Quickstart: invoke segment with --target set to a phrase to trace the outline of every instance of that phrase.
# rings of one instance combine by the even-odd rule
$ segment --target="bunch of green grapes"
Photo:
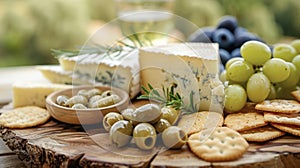
[[[278,44],[274,46],[273,51],[267,44],[257,41],[249,41],[243,44],[241,48],[241,52],[242,58],[232,58],[226,63],[225,70],[221,73],[220,77],[226,86],[225,91],[225,109],[228,111],[238,111],[245,105],[247,101],[258,103],[268,99],[282,98],[291,99],[290,92],[297,89],[300,85],[300,39],[294,41],[290,44]]]

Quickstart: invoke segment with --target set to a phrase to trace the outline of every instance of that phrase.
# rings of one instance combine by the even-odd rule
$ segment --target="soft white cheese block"
[[[181,93],[185,104],[193,103],[201,111],[205,110],[218,111],[222,111],[223,107],[224,93],[224,89],[223,84],[219,80],[218,74],[219,70],[219,62],[218,45],[213,43],[175,43],[173,44],[169,44],[158,46],[147,47],[139,49],[139,60],[141,71],[140,70],[141,80],[141,85],[146,87],[150,83],[154,88],[161,89],[163,85],[165,87],[169,87],[173,84],[177,85],[177,91]],[[193,95],[193,101],[192,103],[190,96]]]
[[[59,58],[60,68],[54,67],[50,68],[45,67],[39,68],[45,77],[51,81],[57,83],[62,83],[83,84],[95,84],[99,85],[116,87],[127,91],[130,97],[133,98],[140,92],[140,80],[139,69],[138,50],[129,50],[125,49],[121,52],[116,52],[109,55],[105,54],[85,54],[77,56],[71,57],[63,57]]]
[[[18,82],[13,84],[13,107],[17,107],[28,106],[32,105],[41,107],[45,108],[46,107],[46,103],[45,101],[47,96],[53,92],[56,91],[64,89],[70,88],[73,86],[71,85],[55,84],[37,83],[33,83],[29,82],[29,83],[22,82]]]

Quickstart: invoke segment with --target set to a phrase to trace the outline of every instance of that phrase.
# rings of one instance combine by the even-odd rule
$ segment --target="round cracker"
[[[10,128],[24,128],[36,126],[45,123],[50,117],[50,116],[49,112],[45,109],[35,106],[28,106],[24,107],[16,108],[15,109],[8,111],[4,112],[0,117],[0,125]]]
[[[224,125],[228,127],[237,131],[243,131],[252,129],[267,125],[268,124],[264,121],[264,117],[262,113],[256,112],[249,112],[247,113],[232,113],[226,116],[224,121]]]
[[[188,144],[192,152],[202,159],[208,161],[212,162],[217,161],[228,161],[235,160],[241,157],[247,150],[249,146],[248,142],[236,131],[227,127],[218,127],[214,129],[206,129],[197,133],[191,135],[188,140]]]

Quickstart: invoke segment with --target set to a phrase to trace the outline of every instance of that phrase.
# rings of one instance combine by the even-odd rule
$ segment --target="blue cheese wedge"
[[[95,84],[99,85],[116,87],[127,91],[130,97],[133,98],[140,92],[140,78],[139,73],[138,50],[125,50],[125,49],[121,52],[116,52],[109,55],[105,54],[85,54],[72,57],[63,57],[59,58],[60,68],[39,68],[45,77],[51,81],[57,83],[65,83],[70,82],[73,84]]]
[[[139,50],[139,57],[141,81],[141,85],[147,87],[150,83],[154,88],[161,89],[163,86],[168,87],[173,84],[177,85],[177,91],[183,95],[183,100],[185,104],[193,104],[201,111],[222,111],[223,107],[224,93],[224,87],[218,76],[219,70],[219,64],[218,45],[213,43],[175,43],[158,46],[144,47]],[[193,95],[193,101],[191,98]]]

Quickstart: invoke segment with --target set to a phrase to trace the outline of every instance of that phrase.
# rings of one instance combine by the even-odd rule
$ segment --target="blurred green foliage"
[[[107,22],[117,17],[115,16],[114,0],[53,0],[49,1],[29,0],[0,0],[0,67],[4,66],[23,65],[45,64],[58,63],[50,53],[50,48],[58,48],[69,49],[84,44],[91,32],[88,32],[91,21],[96,20],[102,20]],[[298,0],[267,0],[175,0],[174,11],[175,14],[187,19],[199,27],[210,26],[215,26],[219,18],[225,15],[233,15],[238,19],[239,25],[244,27],[255,33],[269,43],[276,43],[286,36],[290,36],[296,38],[300,38],[300,1]],[[190,32],[189,27],[184,25],[176,24],[177,28],[184,33]]]

